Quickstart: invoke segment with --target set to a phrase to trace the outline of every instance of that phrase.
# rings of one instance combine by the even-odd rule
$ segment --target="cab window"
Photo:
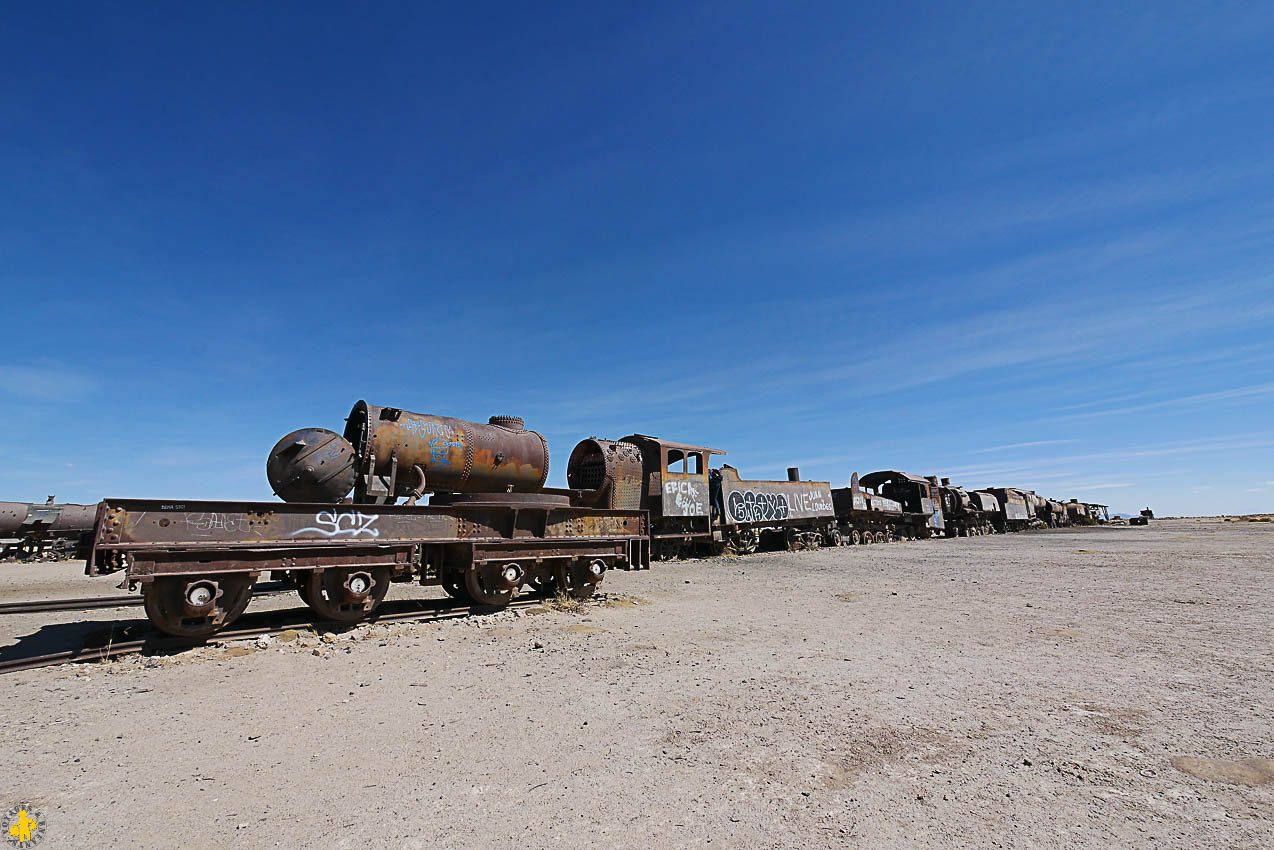
[[[686,473],[686,458],[683,451],[675,449],[669,449],[667,455],[667,462],[666,467],[668,471],[673,472]]]

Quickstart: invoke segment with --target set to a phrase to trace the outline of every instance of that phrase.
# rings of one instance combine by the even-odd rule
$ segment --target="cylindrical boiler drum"
[[[0,536],[9,537],[17,534],[26,518],[30,504],[21,502],[0,502]]]
[[[394,495],[407,495],[419,486],[422,471],[426,490],[471,493],[530,492],[542,489],[547,477],[549,461],[548,444],[538,432],[526,430],[520,417],[494,416],[487,425],[453,418],[415,413],[395,408],[374,406],[360,400],[350,413],[344,433],[360,461],[359,473],[395,478]]]

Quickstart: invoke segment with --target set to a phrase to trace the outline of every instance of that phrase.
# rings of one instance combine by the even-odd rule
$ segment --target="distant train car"
[[[79,549],[87,543],[87,538],[93,528],[97,506],[53,502],[52,497],[44,504],[17,502],[0,502],[0,560],[14,559],[27,560],[76,557]]]
[[[917,536],[944,535],[944,519],[942,511],[937,478],[926,478],[894,470],[881,470],[861,477],[858,482],[862,487],[875,490],[884,496],[900,503],[905,511],[924,518],[922,524],[915,529]]]
[[[1071,499],[1065,506],[1069,520],[1071,525],[1094,525],[1095,521],[1090,514],[1088,506],[1075,499]]]
[[[999,533],[1024,530],[1029,527],[1034,517],[1033,509],[1024,492],[1011,488],[988,488],[985,492],[990,494],[996,501],[996,509],[991,518],[992,524]]]
[[[914,539],[927,520],[927,515],[908,512],[900,502],[862,488],[859,476],[854,472],[849,487],[832,489],[832,496],[840,534],[842,541],[853,545],[892,542],[901,539]]]
[[[946,536],[950,537],[965,536],[977,536],[989,532],[990,525],[980,501],[976,501],[973,495],[961,487],[952,485],[950,479],[943,477],[940,482],[938,488],[944,520],[943,524]]]

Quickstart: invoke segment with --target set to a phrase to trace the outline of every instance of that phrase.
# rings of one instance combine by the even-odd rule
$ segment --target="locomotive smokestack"
[[[800,481],[799,467],[789,467],[787,469],[788,481]]]

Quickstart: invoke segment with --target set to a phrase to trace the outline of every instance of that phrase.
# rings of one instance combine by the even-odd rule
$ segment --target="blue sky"
[[[746,477],[780,477],[786,465],[841,486],[852,472],[888,468],[948,476],[968,486],[1015,486],[1165,514],[1274,510],[1274,50],[1274,13],[1267,4],[951,3],[704,4],[384,6],[355,12],[313,3],[287,4],[13,7],[0,36],[0,264],[5,319],[0,370],[0,499],[93,501],[105,496],[268,498],[264,454],[289,429],[313,425],[337,428],[356,399],[473,419],[515,412],[549,437],[555,484],[577,439],[640,432],[725,448]]]

